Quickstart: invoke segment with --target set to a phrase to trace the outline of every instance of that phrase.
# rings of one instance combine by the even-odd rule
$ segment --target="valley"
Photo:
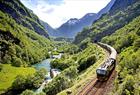
[[[78,18],[72,16],[77,9],[70,11],[71,14],[65,14],[60,9],[66,4],[65,9],[70,10],[67,7],[68,2],[72,2],[70,9],[72,9],[72,5],[79,1],[67,1],[61,0],[64,2],[56,1],[38,1],[28,0],[30,1],[22,0],[0,0],[0,78],[0,95],[140,95],[140,49],[140,0],[111,0],[101,9],[97,13],[87,11],[83,16]],[[51,17],[57,16],[61,19],[65,20],[63,24],[56,28],[53,28],[45,19],[50,19],[49,15],[53,16]],[[63,14],[68,17],[70,15],[71,17],[66,21],[60,14]],[[84,1],[81,1],[81,2],[73,8],[80,7]],[[54,13],[58,10],[59,9],[59,16]],[[53,19],[52,21],[57,24],[57,19]],[[43,12],[42,14],[44,21],[40,16],[41,12]],[[97,8],[97,6],[93,6],[93,10]],[[85,4],[87,7],[91,5],[86,3]],[[51,6],[50,10],[46,9]],[[38,7],[38,11],[34,10]],[[50,14],[47,16],[44,14]],[[56,4],[59,2],[61,4]],[[82,9],[78,11],[81,12]],[[38,12],[39,14],[35,14]]]

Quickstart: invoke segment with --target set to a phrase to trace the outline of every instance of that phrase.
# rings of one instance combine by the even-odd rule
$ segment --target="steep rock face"
[[[41,25],[39,20],[37,16],[35,14],[34,15],[32,11],[28,9],[18,0],[0,0],[0,9],[1,11],[6,13],[10,15],[10,17],[11,15],[13,19],[15,19],[18,24],[23,25],[23,26],[28,28],[38,33],[39,34],[44,36],[48,38],[49,37],[43,26]]]
[[[112,7],[110,9],[108,13],[103,15],[100,19],[96,20],[93,24],[87,31],[88,32],[84,31],[83,31],[79,33],[78,34],[75,39],[74,43],[78,44],[79,43],[83,40],[87,38],[88,37],[92,39],[90,40],[95,40],[99,41],[104,37],[110,35],[116,31],[117,30],[123,27],[128,23],[130,22],[135,18],[140,15],[140,0],[116,0]],[[125,5],[122,5],[123,4]]]
[[[73,18],[69,20],[58,28],[57,29],[58,33],[57,36],[66,37],[70,38],[74,38],[76,34],[82,30],[83,28],[91,25],[96,16],[97,15],[93,13],[89,13],[87,14],[83,17],[81,19]]]

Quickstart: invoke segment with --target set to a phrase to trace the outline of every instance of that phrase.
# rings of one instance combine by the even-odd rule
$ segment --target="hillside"
[[[106,36],[106,37],[102,39],[102,42],[109,44],[116,48],[118,52],[120,52],[119,56],[118,75],[118,76],[115,82],[115,88],[113,92],[111,92],[117,94],[122,95],[126,94],[135,95],[139,95],[140,91],[140,86],[139,88],[140,80],[140,57],[139,59],[140,53],[140,16],[136,18],[133,21],[126,25],[122,28],[118,30],[113,34],[110,36]]]
[[[108,12],[109,12],[109,11],[114,4],[116,0],[112,0],[105,6],[107,7],[105,7],[97,13],[95,21],[98,19],[104,14]],[[94,21],[93,20],[93,22],[94,22]]]
[[[126,3],[122,3],[126,1],[124,0],[116,0],[114,4],[111,8],[109,12],[108,13],[103,15],[100,19],[94,22],[92,26],[88,29],[85,29],[76,36],[74,43],[80,43],[80,42],[88,37],[92,39],[90,40],[99,40],[104,37],[108,35],[110,35],[116,31],[118,29],[124,26],[131,21],[136,17],[140,15],[140,1],[138,0],[127,0],[127,2]],[[122,8],[117,8],[120,6]],[[125,4],[124,6],[121,4]]]
[[[34,31],[41,35],[42,35],[48,38],[49,37],[47,33],[47,30],[46,32],[43,26],[42,26],[37,16],[30,10],[25,7],[20,1],[21,0],[0,0],[0,10],[5,13],[6,13],[12,17],[16,22],[17,23],[23,26],[28,28],[29,29]]]
[[[31,68],[32,65],[37,63],[49,57],[48,51],[52,49],[53,45],[52,46],[53,43],[47,38],[49,38],[47,32],[46,32],[38,21],[38,17],[34,15],[31,11],[29,11],[21,4],[19,0],[0,0],[0,77],[1,75],[0,84],[0,94],[5,93],[4,95],[16,95],[17,91],[12,91],[15,93],[13,94],[8,94],[11,89],[16,89],[15,87],[11,87],[13,86],[13,82],[18,76],[22,79],[29,76],[29,74],[34,77],[38,76],[34,74],[37,72],[36,71],[32,66]],[[37,82],[42,82],[42,78],[38,78],[36,82],[34,79],[34,83],[38,85]],[[23,90],[22,86],[17,86],[20,90],[18,90],[21,94],[21,87]],[[29,88],[33,88],[34,86],[30,86],[28,85]],[[18,79],[18,83],[20,82]],[[25,77],[20,77],[23,76]],[[23,79],[22,82],[23,84]],[[31,81],[30,84],[31,85]]]
[[[1,57],[0,62],[3,63],[10,63],[17,66],[27,66],[35,63],[39,61],[48,56],[47,50],[48,51],[49,49],[51,44],[49,40],[44,37],[43,37],[39,35],[33,31],[16,23],[9,15],[0,11],[0,44],[1,46],[0,51]]]
[[[1,56],[0,59],[0,63],[11,63],[12,65],[19,66],[25,66],[25,67],[40,61],[41,60],[49,56],[47,51],[51,48],[51,41],[44,37],[45,36],[49,37],[45,30],[39,24],[38,18],[30,11],[29,11],[21,4],[19,0],[13,0],[7,1],[9,0],[0,0],[0,46],[1,44],[0,52]],[[45,33],[45,35],[43,36],[37,34],[37,31],[41,33]],[[36,27],[37,29],[37,30],[35,29]],[[32,21],[29,21],[30,20]]]

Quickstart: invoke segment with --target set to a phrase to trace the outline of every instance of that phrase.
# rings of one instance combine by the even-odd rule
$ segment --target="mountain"
[[[93,13],[89,13],[87,14],[83,17],[81,19],[73,18],[69,20],[65,23],[63,24],[58,28],[56,30],[59,32],[57,36],[62,37],[74,38],[76,34],[82,30],[83,28],[91,25],[96,16],[97,15]]]
[[[100,18],[103,14],[107,13],[111,8],[116,0],[111,0],[107,5],[106,7],[105,7],[97,13],[96,18],[96,20]]]
[[[0,10],[5,13],[6,13],[12,17],[17,23],[34,31],[39,34],[44,36],[48,38],[49,37],[47,31],[46,32],[43,26],[42,26],[38,18],[34,13],[33,15],[33,12],[25,7],[19,0],[0,0]]]
[[[90,40],[95,40],[99,41],[104,37],[110,35],[120,28],[124,27],[124,26],[135,18],[140,15],[140,0],[116,0],[110,9],[109,12],[101,16],[99,20],[94,21],[93,25],[88,29],[85,31],[84,29],[82,32],[78,33],[78,34],[75,39],[74,43],[79,43],[84,40],[88,38],[92,39]]]
[[[78,32],[82,31],[84,27],[88,27],[91,26],[94,21],[98,19],[104,14],[108,12],[112,6],[114,4],[115,0],[112,0],[108,5],[96,14],[94,13],[89,13],[85,15],[85,16],[80,19],[78,19],[74,18],[69,20],[65,23],[63,24],[58,28],[57,27],[57,31],[58,29],[57,34],[58,32],[57,36],[67,37],[72,38],[70,37],[74,38]]]
[[[18,0],[0,0],[0,57],[0,63],[4,63],[4,64],[8,63],[18,67],[21,66],[27,67],[25,66],[31,66],[31,64],[35,64],[35,63],[39,62],[47,57],[48,57],[48,50],[50,50],[52,46],[47,33],[41,24],[37,16],[33,14],[31,10],[29,10]]]
[[[47,31],[49,35],[49,36],[53,37],[57,37],[57,32],[58,34],[57,30],[53,29],[49,24],[41,20],[40,21],[41,23],[44,27],[46,31],[47,29]]]

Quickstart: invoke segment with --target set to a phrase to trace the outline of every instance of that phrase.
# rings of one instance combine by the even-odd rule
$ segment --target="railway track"
[[[115,68],[112,72],[112,73],[107,81],[103,82],[99,81],[95,78],[90,81],[77,95],[103,95],[106,90],[106,89],[110,84],[110,82],[111,84],[116,76],[116,73]]]
[[[98,80],[94,83],[93,87],[90,88],[89,91],[88,91],[84,94],[82,95],[93,95],[98,91],[98,87],[99,89],[102,84],[103,83],[98,81]]]
[[[76,94],[79,95],[105,95],[105,93],[109,92],[107,90],[111,88],[109,88],[110,86],[113,82],[113,81],[115,78],[117,74],[118,73],[114,70],[116,69],[113,69],[108,79],[109,80],[102,82],[97,80],[99,79],[95,78],[94,78],[85,86],[84,87],[81,91]],[[114,52],[115,51],[110,51],[114,53],[110,53],[110,56],[114,56],[112,57],[116,58],[116,56]],[[112,47],[111,48],[112,50]]]

